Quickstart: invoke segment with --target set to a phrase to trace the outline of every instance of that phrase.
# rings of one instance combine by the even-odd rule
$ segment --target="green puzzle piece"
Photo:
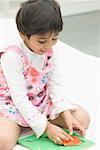
[[[79,150],[86,149],[94,145],[94,142],[91,141],[83,137],[82,137],[76,133],[74,132],[73,136],[74,135],[75,135],[79,137],[79,138],[82,142],[82,144],[77,146],[61,146],[54,143],[50,140],[48,138],[44,133],[40,138],[37,139],[35,136],[36,135],[30,135],[26,137],[23,137],[18,140],[18,143],[31,150],[48,150],[46,149],[51,150]],[[67,129],[66,132],[68,132]]]

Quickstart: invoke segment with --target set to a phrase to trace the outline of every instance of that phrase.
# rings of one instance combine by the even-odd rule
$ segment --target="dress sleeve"
[[[19,111],[22,115],[29,125],[33,130],[36,135],[36,137],[40,137],[44,132],[47,125],[47,120],[45,116],[38,111],[36,107],[32,105],[32,104],[29,100],[27,94],[27,90],[25,85],[26,83],[24,79],[23,70],[23,63],[20,57],[16,52],[10,51],[5,53],[1,56],[1,66],[3,70],[8,86],[10,90],[11,96],[15,105]]]
[[[65,72],[67,71],[66,64],[66,53],[63,52],[65,51],[59,50],[57,52],[57,49],[52,52],[54,52],[53,54],[53,58],[52,56],[51,61],[53,64],[53,69],[52,69],[50,78],[48,82],[48,86],[49,92],[50,97],[54,105],[54,110],[53,114],[55,114],[55,115],[62,112],[66,110],[72,110],[76,108],[77,106],[72,103],[71,102],[67,97],[66,84],[65,86],[66,82],[66,74]]]

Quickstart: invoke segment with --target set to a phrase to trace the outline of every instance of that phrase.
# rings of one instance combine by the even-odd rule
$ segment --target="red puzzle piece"
[[[69,140],[65,141],[67,140],[63,140],[62,143],[64,146],[72,146],[79,145],[83,142],[76,136],[71,136],[73,137],[73,141]]]

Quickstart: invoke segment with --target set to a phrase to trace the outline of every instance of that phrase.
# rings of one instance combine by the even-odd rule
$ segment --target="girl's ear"
[[[22,39],[25,43],[28,42],[29,42],[29,40],[27,36],[21,32],[19,32],[20,35]]]
[[[20,32],[19,33],[20,35],[24,42],[26,40],[27,36]]]
[[[25,41],[29,40],[27,36],[21,32],[19,32],[20,35],[23,40],[24,41]]]

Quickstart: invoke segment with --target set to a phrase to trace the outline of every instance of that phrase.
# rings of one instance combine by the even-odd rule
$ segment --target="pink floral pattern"
[[[30,101],[31,101],[34,106],[36,106],[39,111],[44,114],[48,117],[48,114],[49,116],[53,106],[53,103],[50,101],[47,86],[47,82],[49,77],[49,73],[52,68],[52,65],[50,61],[50,57],[52,56],[52,49],[49,49],[47,53],[46,54],[45,59],[46,57],[45,62],[43,70],[40,72],[33,66],[31,64],[27,67],[26,63],[25,66],[26,66],[24,74],[26,83],[27,93],[28,96]],[[21,115],[17,108],[15,106],[12,99],[11,98],[7,84],[1,68],[1,65],[0,68],[0,117],[3,117],[11,119],[15,121],[19,124],[23,126],[29,126],[22,116]],[[9,50],[8,47],[7,50]]]

